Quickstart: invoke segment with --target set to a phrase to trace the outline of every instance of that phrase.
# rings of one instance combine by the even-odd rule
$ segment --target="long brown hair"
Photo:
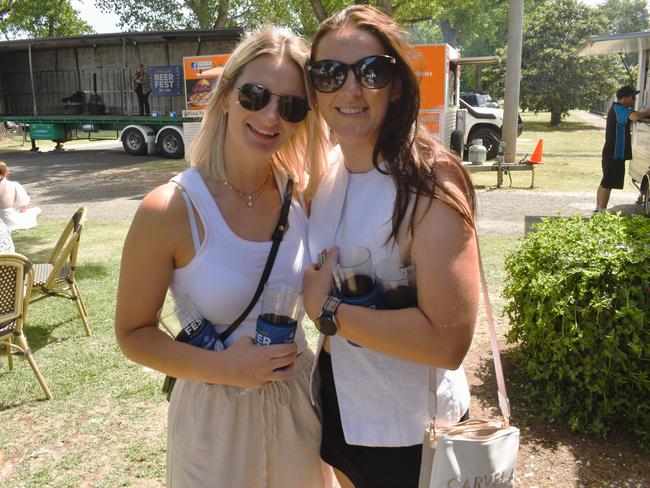
[[[376,8],[366,5],[354,5],[335,14],[321,23],[312,41],[311,56],[313,61],[319,44],[328,33],[344,29],[357,29],[371,33],[380,41],[387,53],[396,59],[396,77],[401,81],[401,92],[397,103],[391,103],[373,151],[373,164],[377,169],[393,178],[397,192],[392,219],[393,225],[389,238],[396,238],[410,199],[415,198],[415,209],[421,195],[427,196],[430,204],[433,198],[443,201],[461,215],[470,227],[474,226],[475,193],[469,175],[460,162],[459,158],[439,144],[428,130],[417,121],[420,104],[419,80],[406,54],[414,48],[406,41],[406,32],[390,17]],[[466,201],[452,192],[437,179],[436,170],[443,170],[458,174]],[[382,160],[387,162],[388,170],[384,171],[380,166]],[[414,229],[413,211],[409,225]]]

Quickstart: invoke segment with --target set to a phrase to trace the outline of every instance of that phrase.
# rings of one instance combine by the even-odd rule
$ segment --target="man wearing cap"
[[[625,171],[625,160],[632,159],[632,152],[630,132],[630,123],[642,119],[650,117],[650,110],[640,111],[634,111],[635,100],[639,91],[630,86],[623,86],[616,93],[617,102],[613,103],[607,115],[605,141],[602,153],[602,163],[603,177],[597,192],[597,202],[596,211],[601,212],[606,210],[612,189],[622,189],[624,185]]]

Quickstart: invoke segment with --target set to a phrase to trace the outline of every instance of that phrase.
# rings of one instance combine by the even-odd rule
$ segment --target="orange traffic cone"
[[[525,161],[528,163],[535,164],[543,164],[542,160],[543,140],[544,139],[539,139],[531,157]]]

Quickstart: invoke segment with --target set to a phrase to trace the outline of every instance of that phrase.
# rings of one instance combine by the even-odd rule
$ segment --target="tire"
[[[450,147],[451,151],[455,152],[459,157],[463,158],[463,131],[456,129],[451,133],[450,142]]]
[[[650,217],[650,179],[646,179],[645,188],[643,194],[643,205],[644,213],[646,217]]]
[[[144,134],[137,128],[132,127],[125,130],[122,135],[122,142],[124,150],[131,155],[146,155],[147,151],[147,146]]]
[[[170,128],[162,130],[158,136],[157,148],[160,154],[164,157],[172,159],[181,159],[184,155],[184,144],[182,135],[174,129],[168,129]]]
[[[498,153],[500,138],[500,134],[496,131],[492,129],[483,127],[484,128],[479,128],[471,132],[468,141],[469,145],[475,139],[482,139],[482,144],[487,150],[486,160],[490,160],[496,158]],[[470,145],[466,149],[467,151]]]

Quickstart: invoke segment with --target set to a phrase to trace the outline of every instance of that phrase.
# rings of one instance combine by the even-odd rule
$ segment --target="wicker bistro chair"
[[[32,285],[32,293],[31,302],[35,302],[48,297],[56,297],[63,298],[73,301],[76,305],[84,327],[86,335],[90,335],[86,308],[81,296],[78,285],[75,279],[77,257],[80,238],[87,212],[86,207],[81,207],[75,213],[66,226],[47,262],[43,264],[34,264],[34,277]]]
[[[2,253],[0,257],[0,344],[7,351],[9,371],[13,369],[13,356],[15,351],[25,356],[29,363],[48,399],[52,399],[52,395],[33,357],[25,336],[23,332],[23,328],[29,302],[31,289],[29,285],[33,278],[33,267],[27,258],[19,254],[11,253]]]

